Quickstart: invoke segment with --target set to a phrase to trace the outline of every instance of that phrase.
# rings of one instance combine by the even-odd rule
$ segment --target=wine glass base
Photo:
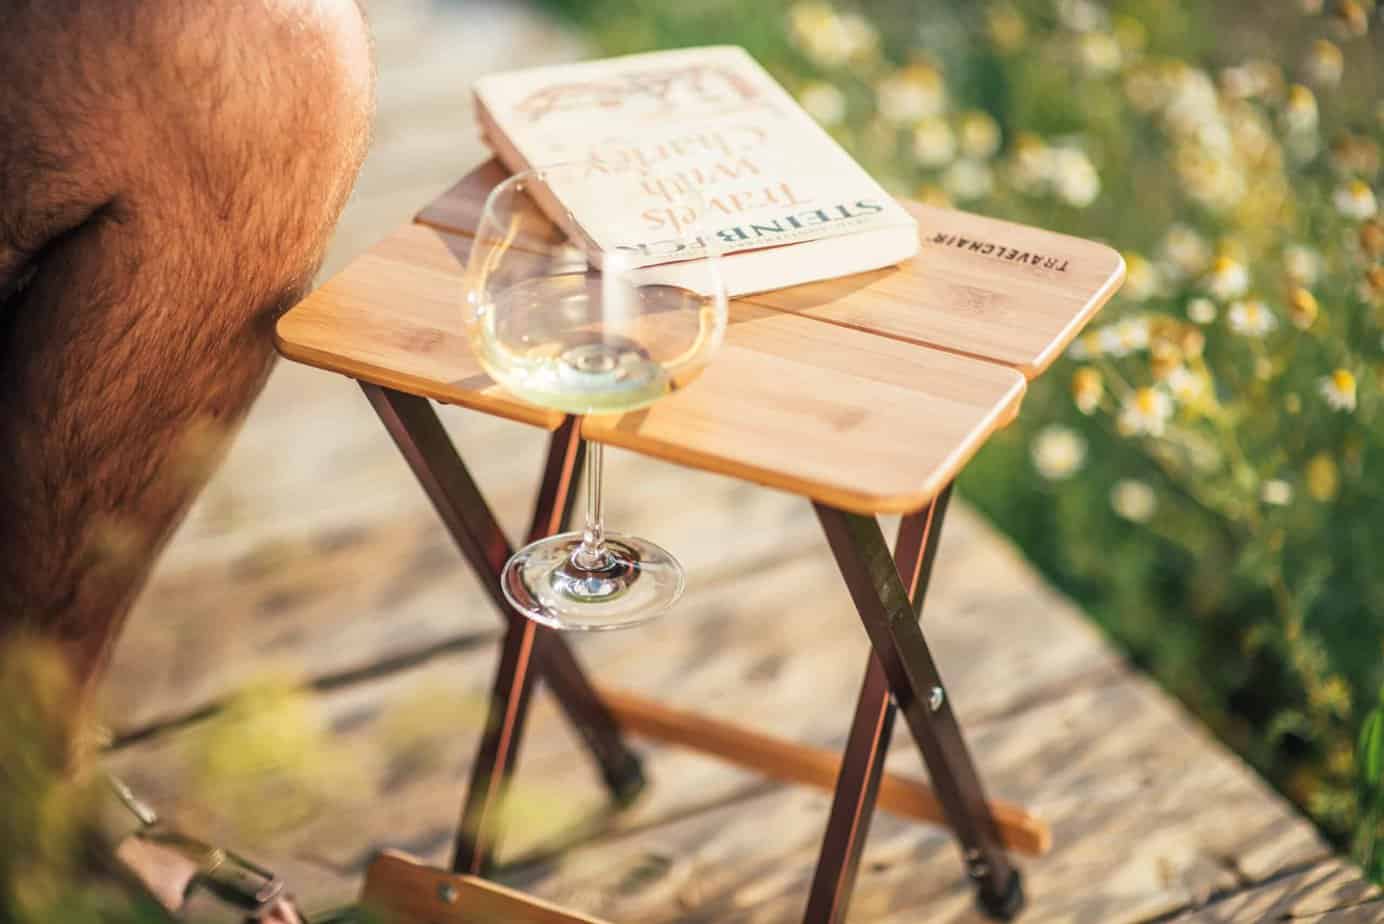
[[[625,628],[644,623],[666,612],[681,596],[686,581],[682,567],[665,549],[643,539],[616,534],[606,536],[607,558],[594,568],[581,568],[572,556],[581,544],[581,533],[558,534],[523,547],[508,561],[501,577],[501,587],[508,601],[523,615],[540,623],[560,630],[597,631]]]

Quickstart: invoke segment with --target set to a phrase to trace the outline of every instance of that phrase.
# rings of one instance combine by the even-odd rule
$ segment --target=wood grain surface
[[[1134,922],[1190,906],[1219,892],[1330,854],[1308,825],[1147,681],[1135,677],[1089,626],[962,505],[955,505],[923,620],[992,797],[1023,804],[1054,827],[1053,850],[1023,864],[1033,904],[1025,921]],[[765,783],[756,775],[677,747],[641,743],[653,786],[630,811],[610,818],[599,779],[546,695],[539,695],[522,756],[502,849],[503,883],[610,921],[788,922],[798,917],[830,802],[824,792]],[[762,508],[744,508],[745,485],[702,475],[694,504],[683,505],[675,481],[652,483],[637,505],[658,501],[639,525],[680,552],[692,537],[724,552],[718,571],[707,552],[678,613],[637,633],[577,639],[580,653],[598,680],[819,748],[841,748],[866,651],[864,636],[805,503],[766,491]],[[237,844],[271,861],[314,908],[353,896],[373,851],[394,846],[435,863],[445,863],[467,767],[479,732],[495,649],[489,644],[436,653],[329,687],[314,696],[317,720],[331,735],[307,779],[308,811],[265,834],[242,828],[255,791],[231,801],[196,772],[206,730],[196,724],[132,743],[112,756],[116,767],[183,827]],[[978,921],[953,842],[944,830],[880,814],[873,827],[857,895],[856,921]],[[318,629],[320,610],[307,604],[278,610],[274,621],[297,628],[279,658],[336,647],[336,636]],[[412,572],[407,561],[382,554],[372,569],[391,570],[444,613],[456,611],[432,590],[452,581],[447,571]],[[922,767],[908,734],[900,732],[891,751],[890,771],[916,777]],[[625,483],[638,492],[658,463],[626,456]],[[148,612],[132,629],[132,645],[161,631]],[[477,603],[459,600],[465,621],[491,616]],[[183,677],[218,658],[210,649],[186,666]],[[370,620],[390,626],[391,610],[383,601]],[[261,784],[269,797],[283,781],[268,772]],[[701,535],[696,523],[714,521],[723,529]],[[330,481],[304,490],[330,497]],[[370,656],[363,637],[354,656]]]
[[[690,748],[776,780],[815,787],[826,792],[834,791],[842,759],[837,751],[803,744],[760,732],[741,724],[715,719],[695,711],[675,708],[650,698],[607,687],[597,688],[621,727],[636,736]],[[943,806],[931,787],[924,781],[887,772],[880,781],[878,808],[916,821],[946,825]],[[1051,848],[1051,832],[1048,826],[1021,806],[993,799],[989,805],[1004,844],[1011,849],[1027,855],[1041,855]]]
[[[949,209],[904,202],[918,223],[922,249],[910,262],[899,267],[765,293],[752,298],[759,304],[846,326],[1010,365],[1031,379],[1045,371],[1119,288],[1125,273],[1123,257],[1106,245],[1036,228]]]
[[[361,898],[363,907],[380,918],[380,924],[603,924],[596,919],[563,910],[554,905],[473,876],[447,874],[396,851],[386,851],[372,861],[367,870]]]
[[[1024,388],[1024,378],[1007,368],[740,302],[732,304],[725,343],[699,380],[638,413],[590,416],[583,421],[584,437],[683,465],[732,476],[859,512],[906,512],[920,508],[961,470],[988,437],[1015,416]],[[291,359],[476,410],[551,428],[561,416],[511,397],[484,375],[472,355],[461,328],[462,275],[469,239],[410,224],[396,231],[282,318],[276,327],[280,351]]]
[[[462,278],[469,244],[461,238],[407,224],[367,251],[280,319],[275,327],[278,350],[287,358],[369,382],[554,430],[564,417],[561,412],[533,405],[508,395],[487,376],[475,358],[464,332],[462,317],[465,294]]]
[[[1362,879],[1359,870],[1346,861],[1332,858],[1296,868],[1246,889],[1229,890],[1213,896],[1196,907],[1168,919],[1169,924],[1234,924],[1238,922],[1319,922],[1323,924],[1376,924],[1384,919],[1384,891]]]
[[[921,246],[918,256],[898,267],[748,296],[746,301],[864,331],[1013,366],[1031,380],[1046,369],[1116,291],[1124,278],[1124,262],[1120,254],[1104,244],[979,215],[903,201],[918,222]],[[498,161],[490,160],[475,168],[417,215],[418,223],[459,234],[473,234],[479,223],[484,197],[507,173]]]

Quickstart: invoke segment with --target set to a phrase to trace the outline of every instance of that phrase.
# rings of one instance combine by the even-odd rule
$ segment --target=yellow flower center
[[[1291,293],[1290,304],[1295,322],[1301,327],[1305,328],[1310,326],[1318,316],[1319,306],[1317,301],[1310,291],[1302,288],[1297,288]]]
[[[1344,395],[1354,395],[1356,388],[1356,380],[1353,374],[1349,370],[1343,369],[1337,369],[1332,374],[1332,381],[1334,386],[1337,391]]]

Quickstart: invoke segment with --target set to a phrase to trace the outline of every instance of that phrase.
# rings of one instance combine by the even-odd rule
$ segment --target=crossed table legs
[[[508,622],[491,696],[490,715],[470,781],[453,858],[454,871],[481,874],[490,867],[500,830],[499,808],[515,765],[533,685],[541,675],[594,757],[617,804],[631,801],[646,783],[639,760],[622,739],[622,730],[632,730],[707,751],[782,778],[836,790],[806,913],[807,924],[833,924],[844,920],[870,820],[883,786],[890,806],[919,819],[944,820],[956,833],[982,909],[1004,920],[1018,913],[1023,903],[1019,874],[1006,855],[1005,844],[1042,848],[1048,833],[1016,808],[988,803],[918,622],[950,492],[948,488],[921,511],[903,518],[893,558],[876,519],[816,504],[816,512],[871,642],[871,654],[839,773],[834,756],[623,694],[603,693],[589,682],[563,637],[512,612],[500,591],[498,577],[512,550],[427,399],[362,382],[362,387],[461,550]],[[552,437],[530,531],[531,540],[565,530],[583,459],[578,420],[569,417]],[[901,710],[927,765],[935,790],[885,774],[884,768],[895,712]]]

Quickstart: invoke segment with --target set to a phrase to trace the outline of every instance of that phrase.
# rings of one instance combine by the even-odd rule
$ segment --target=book
[[[916,221],[844,151],[742,47],[713,45],[499,73],[482,78],[473,86],[482,137],[512,172],[558,164],[580,164],[582,171],[567,170],[533,196],[547,216],[582,245],[597,266],[610,254],[620,253],[640,266],[660,266],[659,282],[678,284],[678,263],[699,255],[683,229],[688,187],[705,213],[695,223],[722,256],[721,275],[732,297],[882,268],[911,258],[920,247]]]

